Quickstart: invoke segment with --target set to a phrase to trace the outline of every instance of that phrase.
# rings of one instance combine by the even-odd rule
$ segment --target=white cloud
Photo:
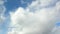
[[[41,6],[48,6],[53,4],[59,0],[40,0]]]
[[[57,1],[56,4],[54,7],[42,8],[43,9],[39,8],[42,6],[40,5],[44,6],[51,5],[49,4],[55,0],[43,0],[45,1],[41,0],[35,0],[37,1],[33,1],[31,5],[27,5],[29,6],[25,9],[21,7],[19,7],[13,14],[11,11],[10,15],[11,19],[10,27],[13,27],[11,31],[8,32],[8,34],[50,34],[50,33],[55,25],[55,23],[56,23],[58,19],[57,18],[60,17],[59,15],[60,11],[59,13],[60,7],[59,9],[60,6],[58,5],[60,5]],[[41,5],[40,3],[41,1]],[[60,19],[60,18],[59,18],[59,19]]]

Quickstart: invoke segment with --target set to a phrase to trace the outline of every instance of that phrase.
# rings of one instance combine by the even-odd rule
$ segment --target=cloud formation
[[[24,9],[25,8],[20,7],[14,12],[10,12],[11,21],[10,26],[12,29],[12,30],[7,33],[9,34],[50,34],[55,25],[56,22],[60,20],[57,19],[60,19],[59,12],[60,14],[60,1],[56,0],[37,0],[35,1],[34,1]],[[52,3],[53,3],[53,4],[52,5]]]

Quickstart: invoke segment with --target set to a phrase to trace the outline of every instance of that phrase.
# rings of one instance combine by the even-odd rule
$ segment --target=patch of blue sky
[[[19,7],[24,7],[25,8],[27,6],[27,3],[31,3],[32,2],[32,0],[23,0],[23,2],[22,2],[22,0],[7,0],[7,2],[5,3],[5,6],[6,6],[7,10],[12,10],[12,9],[15,9]],[[23,2],[25,2],[24,4]],[[23,4],[22,4],[23,3]]]
[[[5,2],[6,11],[5,12],[6,16],[9,15],[9,11],[16,9],[19,7],[23,7],[23,8],[27,7],[28,2],[29,4],[34,0],[7,0],[7,2]]]
[[[57,25],[55,26],[60,26],[60,22],[59,22],[55,24]]]

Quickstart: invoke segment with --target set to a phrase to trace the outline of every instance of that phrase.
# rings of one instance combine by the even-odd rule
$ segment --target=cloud
[[[0,22],[1,24],[4,20],[5,19],[4,14],[6,10],[6,9],[4,5],[4,1],[2,0],[0,0]]]
[[[52,33],[49,34],[60,34],[60,25],[59,27],[55,27],[53,28]]]
[[[5,24],[6,19],[5,15],[6,7],[4,5],[5,1],[4,0],[0,0],[0,34],[4,34],[3,33],[5,34],[4,31],[6,25]],[[5,32],[6,32],[6,31],[5,30]]]
[[[25,4],[27,2],[25,2],[22,0],[21,0],[21,4]]]
[[[60,7],[59,1],[58,2],[56,2],[57,0],[55,1],[54,0],[37,0],[32,2],[32,4],[31,4],[26,7],[26,9],[23,8],[22,7],[20,7],[18,9],[17,8],[15,12],[10,12],[10,17],[11,17],[11,23],[10,23],[10,26],[12,28],[12,30],[8,32],[8,34],[50,34],[53,28],[54,28],[56,22],[58,22],[58,19],[60,19],[59,13],[60,13],[60,8],[59,7]],[[53,7],[51,6],[51,2],[55,3],[55,5]],[[45,8],[46,6],[50,5],[51,7],[47,7],[47,8]],[[56,3],[55,2],[56,2]],[[42,8],[43,7],[43,8]],[[58,18],[59,17],[59,18]]]
[[[33,1],[35,0],[20,0],[21,4],[29,4]]]

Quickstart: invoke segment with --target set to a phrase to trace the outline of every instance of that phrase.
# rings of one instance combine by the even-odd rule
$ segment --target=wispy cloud
[[[26,7],[26,9],[22,8],[22,7],[19,7],[18,9],[17,8],[15,12],[10,12],[10,19],[11,19],[10,27],[12,27],[12,30],[8,32],[8,34],[50,34],[52,32],[52,30],[54,28],[56,22],[60,21],[58,19],[60,19],[59,13],[60,14],[60,1],[57,0],[37,0],[32,2],[31,4]],[[51,5],[52,5],[52,2],[53,4],[56,4],[52,7]],[[50,6],[51,6],[51,7]],[[47,7],[47,8],[46,8]]]
[[[0,34],[1,34],[5,33],[3,31],[3,25],[6,18],[5,18],[4,14],[6,10],[5,6],[4,5],[5,0],[4,2],[4,0],[0,0]]]
[[[1,24],[4,20],[5,19],[4,14],[6,10],[6,9],[4,5],[4,1],[2,0],[0,0],[0,22]]]

